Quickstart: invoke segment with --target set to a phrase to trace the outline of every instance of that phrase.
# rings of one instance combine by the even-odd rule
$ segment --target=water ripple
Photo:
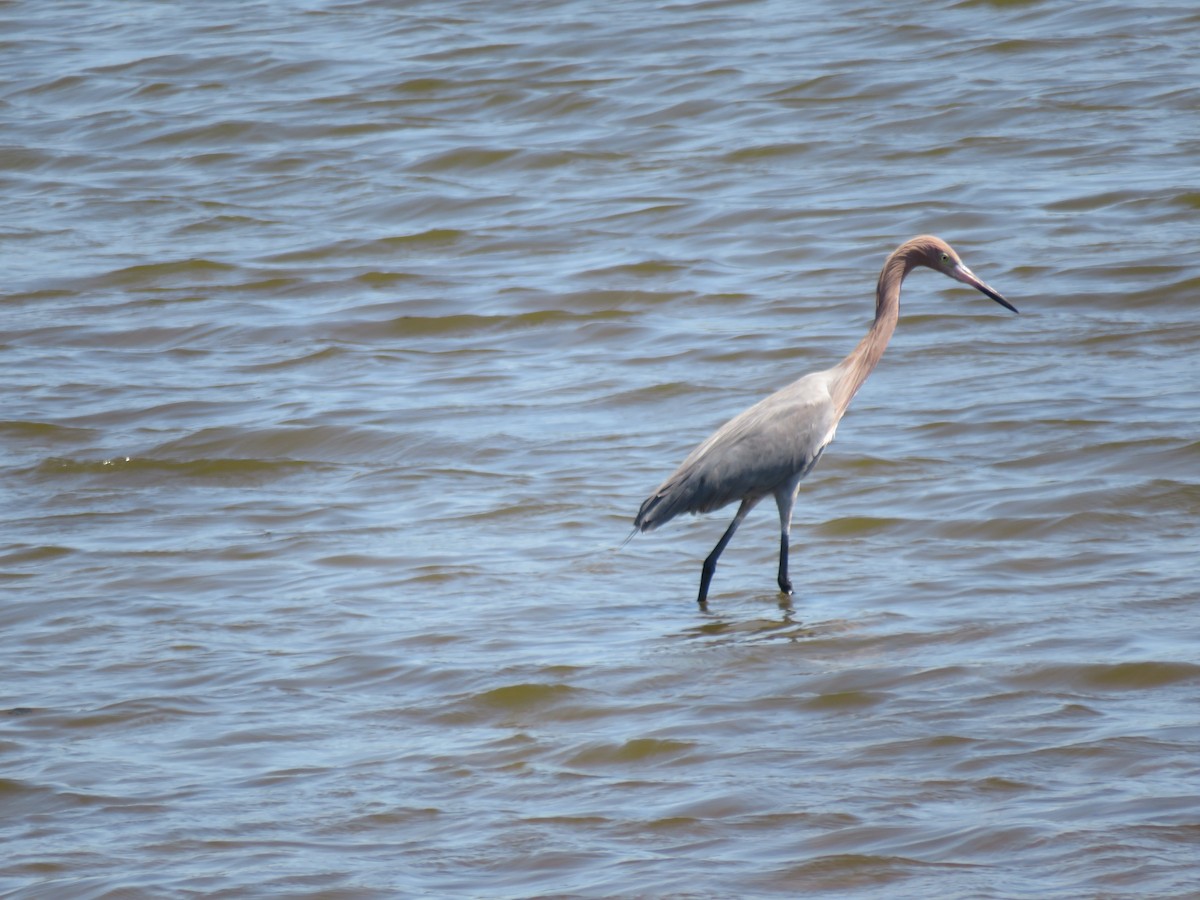
[[[42,897],[283,893],[289,896],[768,896],[807,893],[968,897],[1191,896],[1196,881],[1195,550],[1200,444],[1195,438],[1196,150],[1196,11],[1180,4],[1051,5],[1007,0],[947,0],[917,18],[859,1],[830,14],[759,0],[593,6],[530,0],[510,8],[321,0],[295,7],[115,6],[86,1],[71,6],[0,3],[0,247],[5,254],[4,543],[1,547],[3,891]],[[804,372],[835,364],[867,330],[879,263],[901,239],[939,232],[1023,311],[1015,318],[928,272],[907,281],[898,332],[796,504],[791,599],[774,589],[778,522],[763,503],[724,554],[709,610],[693,605],[699,565],[727,524],[725,511],[625,543],[638,502],[714,426]]]

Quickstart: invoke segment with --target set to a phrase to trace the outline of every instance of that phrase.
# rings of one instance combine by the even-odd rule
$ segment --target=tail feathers
[[[660,491],[656,493],[644,501],[639,510],[634,523],[635,531],[644,532],[654,530],[667,519],[656,514],[664,499],[664,495]]]
[[[683,475],[671,478],[643,502],[635,519],[635,528],[642,532],[651,531],[682,513],[687,512],[696,513],[709,511],[717,506],[707,502],[696,502],[710,499],[703,496],[704,478],[698,480],[693,477],[694,473],[684,473]]]

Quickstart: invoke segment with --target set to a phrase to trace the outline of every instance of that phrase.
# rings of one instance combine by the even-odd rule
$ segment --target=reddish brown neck
[[[877,285],[875,318],[868,332],[852,352],[837,366],[838,374],[832,387],[837,417],[841,417],[856,393],[879,362],[897,324],[901,283],[917,262],[909,243],[900,247],[889,256],[884,265]]]

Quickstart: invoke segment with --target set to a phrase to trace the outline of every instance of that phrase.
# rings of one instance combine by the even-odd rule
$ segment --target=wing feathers
[[[634,523],[640,531],[650,531],[681,513],[706,513],[749,497],[758,498],[772,493],[780,486],[807,474],[836,428],[835,410],[825,372],[808,375],[745,410],[700,444],[668,479],[642,504]]]

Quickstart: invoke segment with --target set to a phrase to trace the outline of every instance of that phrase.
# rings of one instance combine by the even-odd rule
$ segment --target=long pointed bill
[[[968,267],[960,263],[950,272],[953,278],[978,290],[1002,306],[1015,313],[1020,312],[1002,296],[975,275]]]

